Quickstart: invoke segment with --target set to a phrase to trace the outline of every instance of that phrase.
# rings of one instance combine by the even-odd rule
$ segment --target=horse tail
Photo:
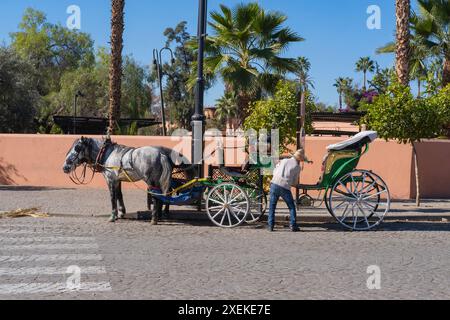
[[[166,155],[162,154],[161,155],[161,160],[162,172],[160,178],[160,186],[162,190],[163,193],[168,193],[170,190],[172,179],[172,175],[173,167],[170,160]]]

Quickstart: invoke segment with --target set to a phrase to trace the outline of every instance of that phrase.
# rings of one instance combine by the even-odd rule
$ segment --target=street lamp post
[[[163,86],[162,82],[163,74],[162,54],[165,50],[169,51],[169,52],[171,56],[171,63],[173,64],[175,61],[173,52],[170,48],[166,47],[165,47],[159,50],[155,49],[153,51],[153,64],[156,69],[158,77],[158,79],[160,90],[160,94],[161,110],[163,130],[163,136],[167,136],[167,132],[166,119],[164,99],[163,90]]]
[[[192,135],[192,163],[198,165],[198,176],[202,177],[204,173],[203,170],[204,158],[203,160],[204,140],[204,92],[205,88],[204,69],[204,52],[206,35],[207,19],[207,0],[199,0],[199,6],[198,29],[197,37],[198,43],[198,58],[197,62],[198,66],[197,81],[195,93],[195,111],[192,120],[192,126],[193,130]]]

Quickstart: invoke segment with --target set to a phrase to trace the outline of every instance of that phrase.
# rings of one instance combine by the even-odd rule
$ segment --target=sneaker
[[[290,228],[292,232],[300,232],[300,228],[297,226],[291,226]]]
[[[269,232],[274,232],[274,226],[269,226],[268,229]]]

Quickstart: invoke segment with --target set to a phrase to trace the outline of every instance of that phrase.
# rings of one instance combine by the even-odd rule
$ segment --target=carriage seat
[[[331,145],[327,147],[327,150],[331,152],[333,151],[352,150],[359,149],[366,144],[372,142],[378,138],[378,133],[374,131],[365,131],[359,133],[353,137],[349,139],[339,143]]]

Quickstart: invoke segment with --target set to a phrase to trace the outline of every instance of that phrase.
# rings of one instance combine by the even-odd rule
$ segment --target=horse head
[[[83,137],[76,140],[73,144],[71,148],[68,152],[66,158],[63,168],[64,174],[69,174],[73,171],[79,166],[86,163],[89,163],[92,159],[91,160],[92,139]]]

